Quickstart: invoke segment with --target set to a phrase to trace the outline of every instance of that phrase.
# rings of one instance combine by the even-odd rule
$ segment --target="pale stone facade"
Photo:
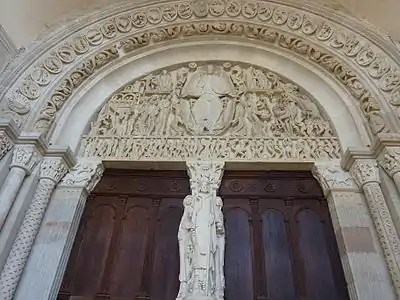
[[[39,300],[56,298],[86,198],[101,177],[104,167],[146,168],[163,166],[179,168],[186,164],[191,182],[191,194],[182,199],[185,209],[177,238],[180,244],[180,292],[176,299],[223,299],[224,228],[221,215],[222,200],[216,194],[224,169],[311,169],[322,187],[328,202],[351,299],[398,299],[400,295],[400,119],[400,55],[393,43],[369,26],[350,17],[338,18],[329,8],[307,6],[303,9],[287,1],[230,1],[178,1],[140,6],[131,3],[108,9],[54,32],[52,38],[45,40],[12,61],[3,72],[0,93],[0,229],[0,299]],[[55,233],[58,241],[49,243]]]

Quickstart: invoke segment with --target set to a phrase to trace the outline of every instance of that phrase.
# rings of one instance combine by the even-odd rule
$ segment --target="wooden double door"
[[[327,205],[318,184],[308,172],[225,172],[219,193],[224,201],[224,210],[226,233],[225,271],[226,283],[225,296],[227,300],[339,300],[349,299]],[[185,172],[170,172],[152,171],[129,173],[116,170],[108,170],[87,202],[70,257],[58,298],[60,300],[92,300],[97,299],[124,300],[174,300],[178,291],[179,258],[177,232],[183,210],[182,199],[190,193],[188,177]]]

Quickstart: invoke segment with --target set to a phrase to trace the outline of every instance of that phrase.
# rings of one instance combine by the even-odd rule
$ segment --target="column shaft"
[[[34,241],[36,237],[52,193],[57,183],[66,172],[66,168],[63,161],[58,158],[51,158],[43,161],[41,167],[40,173],[41,173],[39,182],[31,204],[28,209],[11,250],[0,276],[0,299],[5,300],[12,300],[20,278],[22,274],[25,264],[28,258]]]
[[[379,183],[375,182],[365,183],[363,188],[368,206],[372,216],[378,235],[378,237],[382,246],[385,257],[388,263],[388,268],[398,294],[400,295],[400,240],[395,229],[395,227],[391,218],[390,212],[385,200],[384,196]]]
[[[13,202],[17,195],[26,175],[26,171],[21,168],[17,167],[12,167],[6,179],[0,192],[0,232],[2,228],[9,212],[12,206]]]
[[[359,187],[353,179],[350,173],[344,171],[339,164],[331,163],[325,163],[314,166],[313,173],[320,183],[327,199],[345,276],[350,299],[355,300],[373,300],[381,298],[391,300],[397,299],[393,287],[389,273],[387,270],[384,254],[379,250],[380,246],[370,211],[363,195],[360,191]]]
[[[357,183],[363,190],[369,210],[370,211],[385,258],[397,295],[400,296],[400,239],[398,235],[382,190],[380,184],[379,171],[377,161],[373,159],[357,159],[352,165],[350,170]]]
[[[24,180],[25,176],[30,174],[38,162],[39,156],[35,146],[31,145],[17,145],[14,150],[11,164],[9,173],[6,179],[0,192],[0,231],[3,226],[9,212]]]

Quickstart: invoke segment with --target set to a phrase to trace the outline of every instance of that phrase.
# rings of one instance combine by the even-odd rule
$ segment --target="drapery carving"
[[[180,288],[177,296],[177,300],[191,299],[212,299],[223,300],[224,294],[224,273],[223,271],[224,263],[225,232],[224,228],[222,210],[222,199],[215,194],[221,182],[224,164],[219,162],[212,162],[208,161],[204,162],[196,161],[198,162],[187,162],[188,172],[190,177],[191,195],[186,196],[184,200],[184,211],[179,228],[178,234],[180,257]]]
[[[118,157],[137,155],[142,151],[134,148],[144,145],[142,157],[152,158],[158,155],[167,157],[186,158],[212,155],[217,158],[258,158],[267,157],[302,158],[321,157],[332,158],[339,157],[340,148],[329,123],[322,117],[318,108],[311,98],[296,85],[285,81],[274,73],[249,66],[245,66],[227,62],[220,64],[206,64],[200,65],[193,63],[171,71],[165,70],[151,74],[128,85],[112,96],[99,113],[98,117],[91,125],[89,135],[85,137],[81,149],[81,156]],[[188,151],[184,151],[187,144],[191,144]],[[271,150],[259,148],[268,145]],[[229,154],[229,147],[236,148]],[[202,151],[209,154],[201,155]],[[149,153],[153,147],[154,153]],[[185,144],[184,138],[188,138]]]

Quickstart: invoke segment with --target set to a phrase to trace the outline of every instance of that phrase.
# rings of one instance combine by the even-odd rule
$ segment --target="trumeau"
[[[231,62],[198,64],[193,62],[178,68],[155,72],[129,84],[114,94],[102,108],[96,120],[92,122],[89,134],[84,138],[81,150],[81,156],[126,159],[183,159],[201,157],[210,157],[220,159],[271,159],[290,158],[295,159],[340,158],[340,147],[329,122],[322,117],[315,102],[295,84],[284,80],[275,73]]]
[[[301,59],[312,63],[329,75],[337,79],[340,83],[354,98],[354,105],[359,107],[372,135],[382,132],[398,131],[399,121],[393,115],[400,104],[400,81],[399,68],[392,50],[395,45],[383,42],[378,46],[379,37],[371,34],[367,28],[360,34],[360,28],[364,27],[358,23],[354,32],[332,21],[332,13],[327,14],[330,20],[321,16],[323,9],[314,8],[315,13],[311,13],[312,7],[305,5],[304,11],[287,5],[267,2],[241,2],[234,0],[225,2],[221,0],[208,3],[203,1],[183,2],[172,2],[128,9],[121,13],[122,6],[108,14],[112,17],[96,20],[92,15],[92,22],[71,35],[62,43],[55,44],[44,52],[37,49],[29,54],[25,66],[35,57],[35,61],[22,73],[15,70],[12,63],[5,74],[4,87],[6,94],[1,103],[2,114],[15,120],[19,127],[28,130],[38,130],[49,136],[61,109],[66,106],[76,90],[108,64],[119,61],[148,46],[165,43],[181,43],[187,40],[216,36],[261,43],[266,47],[280,48]],[[20,78],[13,77],[11,73],[17,74]],[[216,21],[222,18],[230,21]],[[54,44],[58,37],[51,40]]]

